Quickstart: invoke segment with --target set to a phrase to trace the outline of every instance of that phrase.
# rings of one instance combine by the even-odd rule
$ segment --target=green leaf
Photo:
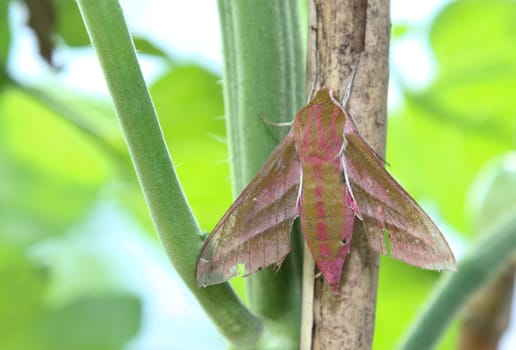
[[[376,312],[376,321],[374,347],[376,349],[395,349],[400,336],[408,327],[411,321],[415,316],[420,306],[429,294],[438,277],[438,273],[431,271],[424,271],[395,260],[389,257],[382,257],[379,278],[378,298]]]
[[[61,350],[75,349],[80,350],[101,350],[120,349],[136,334],[140,327],[141,317],[141,307],[139,299],[130,295],[118,295],[103,295],[79,299],[58,308],[48,310],[41,320],[39,325],[35,329],[35,340],[39,340],[44,349]]]
[[[482,233],[494,223],[502,219],[507,216],[513,215],[516,211],[516,203],[513,198],[516,198],[516,154],[512,152],[491,160],[479,173],[474,182],[468,197],[468,213],[475,229],[474,232],[478,234]]]
[[[0,0],[0,18],[2,18],[2,21],[0,21],[0,72],[6,71],[5,70],[8,56],[10,52],[10,43],[11,35],[9,25],[8,9],[9,5],[9,0]],[[0,74],[0,87],[2,86],[3,78],[3,74]]]
[[[10,245],[4,241],[0,241],[0,284],[4,287],[0,289],[0,334],[0,348],[18,350],[42,350],[73,349],[96,350],[120,349],[140,329],[141,308],[139,299],[133,296],[122,294],[101,295],[78,298],[64,305],[49,306],[47,296],[50,283],[50,275],[47,269],[37,265],[22,252],[21,247]]]
[[[142,37],[133,37],[133,41],[136,49],[138,53],[144,53],[149,54],[155,56],[162,57],[170,61],[171,60],[167,53],[147,39]]]
[[[62,234],[72,223],[83,215],[97,195],[99,189],[111,175],[112,168],[102,150],[92,144],[83,134],[74,127],[15,89],[9,89],[0,96],[0,235],[13,241],[29,243],[38,238],[49,235]]]
[[[496,72],[497,62],[512,63],[516,55],[516,45],[506,45],[514,42],[516,33],[516,23],[513,18],[516,10],[516,5],[513,1],[497,0],[487,2],[480,0],[450,2],[435,19],[431,31],[430,40],[440,68],[448,74],[453,74],[454,70],[458,69],[462,71],[479,71],[487,65],[491,65],[494,71],[484,71],[480,76],[487,77]],[[470,79],[477,79],[473,75]]]
[[[75,0],[53,0],[56,17],[56,31],[64,40],[69,46],[86,46],[91,45],[84,25],[77,5]]]
[[[393,39],[399,39],[403,37],[408,33],[409,33],[411,29],[409,24],[404,23],[394,23],[391,29],[391,34]]]
[[[434,209],[432,213],[442,217],[455,227],[467,232],[467,225],[464,207],[464,201],[469,190],[470,184],[480,168],[492,157],[505,151],[507,147],[496,142],[492,142],[483,135],[473,132],[468,132],[457,126],[442,122],[439,115],[426,110],[421,104],[412,103],[395,116],[391,116],[389,122],[387,152],[387,160],[391,166],[389,170],[398,178],[409,193],[421,202],[428,205],[428,209]]]
[[[388,160],[392,167],[392,171],[417,199],[429,199],[437,204],[444,219],[463,232],[470,232],[464,209],[464,200],[471,184],[478,171],[492,158],[501,155],[513,147],[516,130],[516,118],[514,118],[516,86],[516,23],[512,20],[516,7],[515,2],[499,1],[462,1],[450,3],[436,18],[431,31],[430,40],[438,63],[438,76],[427,89],[417,93],[406,91],[407,104],[390,119],[388,142]]]
[[[514,113],[515,102],[513,97],[516,90],[516,23],[513,15],[516,11],[516,3],[508,1],[462,1],[450,3],[437,18],[432,28],[430,39],[439,65],[440,73],[436,82],[428,91],[433,97],[435,103],[441,105],[444,112],[443,118],[450,122],[455,122],[458,127],[462,126],[470,131],[483,134],[507,145],[513,144],[513,136],[516,129],[516,119]]]
[[[32,327],[41,313],[41,307],[49,280],[49,275],[47,270],[41,266],[37,266],[22,253],[17,247],[9,246],[5,242],[0,239],[0,284],[3,288],[0,288],[0,319],[0,348],[5,349],[33,349],[33,340],[28,337],[26,333],[28,329]]]

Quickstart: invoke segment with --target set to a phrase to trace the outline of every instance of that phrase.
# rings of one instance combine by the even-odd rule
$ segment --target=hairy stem
[[[297,0],[278,1],[274,0],[253,1],[249,0],[219,0],[219,8],[224,48],[224,94],[234,188],[234,193],[238,194],[253,177],[268,157],[270,153],[288,129],[264,123],[264,119],[276,122],[281,121],[290,121],[304,101],[304,57],[302,50],[298,4]],[[284,328],[282,332],[293,340],[293,348],[297,347],[299,329],[301,286],[301,235],[298,231],[293,237],[291,252],[277,273],[268,268],[247,278],[250,303],[252,310]]]
[[[200,230],[187,203],[173,167],[150,96],[142,76],[133,44],[123,17],[121,8],[117,0],[77,0],[91,40],[95,48],[105,76],[134,166],[155,226],[170,259],[179,274],[221,331],[231,342],[242,346],[255,344],[262,333],[262,326],[260,321],[247,311],[228,285],[224,284],[207,288],[197,288],[195,281],[195,266],[197,254],[201,245]]]

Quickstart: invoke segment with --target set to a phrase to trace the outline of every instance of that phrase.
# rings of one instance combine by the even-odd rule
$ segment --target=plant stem
[[[173,167],[150,96],[142,76],[132,41],[126,26],[118,0],[77,0],[91,40],[95,48],[105,76],[134,166],[156,229],[171,261],[181,277],[225,336],[234,344],[253,345],[261,335],[262,327],[261,322],[251,314],[242,305],[229,286],[224,284],[207,288],[197,288],[195,281],[195,267],[197,254],[201,245],[200,230],[187,203]]]
[[[219,9],[224,47],[224,89],[226,113],[234,188],[234,193],[238,194],[253,177],[265,161],[275,146],[288,129],[269,125],[263,122],[263,118],[275,121],[290,121],[304,101],[304,58],[301,41],[298,0],[279,1],[275,0],[252,1],[248,0],[219,0]],[[247,278],[251,308],[257,313],[284,325],[287,333],[298,343],[301,289],[301,253],[302,249],[300,232],[294,232],[291,251],[278,272],[266,269]]]
[[[332,87],[339,98],[344,96],[352,68],[359,62],[347,108],[357,123],[362,135],[379,155],[383,155],[385,150],[387,85],[388,81],[388,56],[390,23],[389,14],[389,2],[384,0],[339,0],[331,2],[320,0],[309,0],[308,70],[309,80],[307,86],[309,93],[322,87]],[[334,295],[321,278],[315,281],[313,308],[313,325],[303,325],[304,329],[313,330],[313,338],[310,345],[308,339],[304,339],[304,346],[309,349],[371,349],[372,343],[376,303],[378,272],[378,254],[372,252],[368,244],[365,233],[360,231],[364,225],[356,225],[351,249],[344,266],[338,295]],[[309,315],[309,311],[303,310],[304,315]],[[308,300],[308,294],[313,291],[306,290]],[[304,307],[310,307],[308,301]],[[309,323],[310,317],[305,318]]]

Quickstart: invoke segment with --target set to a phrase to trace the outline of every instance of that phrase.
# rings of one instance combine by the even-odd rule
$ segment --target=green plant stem
[[[198,288],[195,283],[195,266],[197,254],[201,245],[200,230],[187,203],[179,183],[164,140],[154,108],[140,70],[132,41],[127,29],[118,0],[77,0],[91,40],[95,48],[107,81],[133,163],[155,226],[168,255],[179,274],[221,331],[233,343],[241,347],[254,344],[262,333],[262,323],[244,308],[227,283],[207,288]]]
[[[234,193],[238,194],[254,176],[277,144],[288,129],[264,123],[263,119],[276,122],[292,120],[299,107],[304,104],[305,68],[298,4],[297,0],[278,1],[274,0],[253,1],[249,0],[219,0],[219,6],[225,63],[224,68],[224,91],[226,115],[228,130]],[[283,322],[296,341],[299,333],[301,288],[302,254],[301,234],[298,230],[293,236],[291,253],[283,263],[279,272],[266,269],[247,278],[250,301],[253,311],[270,319]]]
[[[516,216],[502,221],[489,232],[486,232],[482,240],[459,263],[457,272],[448,274],[441,281],[432,298],[425,307],[418,321],[413,324],[402,343],[401,349],[411,350],[413,349],[432,348],[455,315],[460,308],[476,290],[486,283],[489,278],[495,276],[499,268],[503,266],[516,249]]]

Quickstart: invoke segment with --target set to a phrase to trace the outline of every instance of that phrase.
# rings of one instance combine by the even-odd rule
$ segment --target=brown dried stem
[[[459,350],[496,350],[501,337],[506,330],[509,324],[511,307],[513,295],[516,267],[516,255],[513,256],[503,269],[502,268],[490,282],[476,292],[468,302],[464,309],[464,315],[461,332],[459,336]]]
[[[389,15],[389,1],[375,0],[341,0],[329,2],[322,0],[309,0],[309,20],[307,74],[308,79],[307,88],[308,94],[322,87],[331,87],[340,98],[344,96],[352,68],[359,58],[359,64],[353,83],[347,109],[357,122],[362,135],[380,156],[385,152],[386,116],[386,104],[388,77],[388,55],[390,24]],[[305,349],[370,349],[372,345],[376,300],[378,268],[378,255],[370,250],[362,226],[358,224],[354,234],[351,252],[346,261],[343,271],[341,285],[338,295],[333,294],[325,283],[320,279],[315,279],[315,287],[311,290],[309,280],[304,283],[304,300],[310,300],[313,291],[313,310],[310,302],[304,302],[303,333],[313,334],[312,340],[306,337],[301,340]],[[305,260],[307,280],[313,268],[313,264]]]

